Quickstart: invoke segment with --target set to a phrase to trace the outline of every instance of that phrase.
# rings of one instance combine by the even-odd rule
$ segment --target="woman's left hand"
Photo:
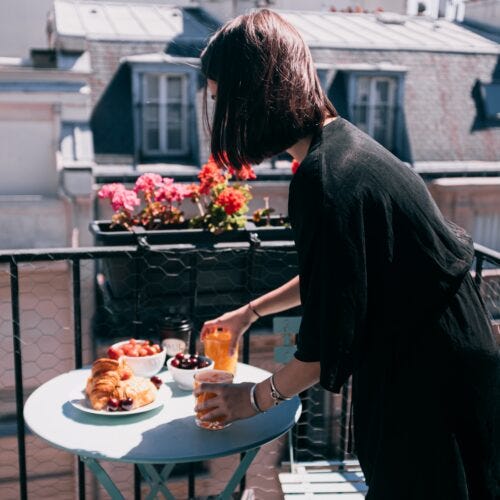
[[[194,395],[197,396],[202,393],[207,392],[215,394],[215,396],[199,404],[195,408],[195,412],[206,410],[211,410],[201,417],[202,421],[220,417],[223,421],[228,423],[233,421],[250,417],[256,414],[250,403],[250,393],[253,383],[246,382],[237,384],[225,384],[203,383],[194,391]]]

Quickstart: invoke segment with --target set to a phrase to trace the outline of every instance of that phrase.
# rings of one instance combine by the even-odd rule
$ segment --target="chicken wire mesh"
[[[80,363],[89,364],[113,342],[132,337],[158,339],[163,318],[176,312],[189,316],[198,332],[204,321],[242,304],[280,285],[297,274],[296,254],[293,245],[268,243],[256,248],[246,245],[217,248],[184,249],[155,247],[147,251],[130,247],[104,253],[100,250],[8,255],[3,254],[3,261],[16,264],[0,264],[0,341],[2,361],[0,371],[0,498],[8,500],[20,498],[20,482],[24,481],[20,468],[17,436],[22,431],[16,420],[16,381],[13,336],[19,328],[22,357],[22,389],[25,400],[33,390],[53,377],[72,369]],[[301,395],[303,412],[292,434],[294,460],[303,462],[351,458],[347,453],[348,431],[349,386],[339,395],[330,394],[318,387],[313,387]],[[29,498],[78,498],[78,464],[74,456],[51,447],[27,431],[25,445],[27,494]],[[273,499],[282,497],[278,473],[291,470],[287,434],[262,448],[248,470],[243,487],[257,499]],[[193,472],[195,497],[202,498],[219,493],[238,464],[238,456],[234,455],[197,464],[176,466],[168,486],[177,498],[187,498],[193,494],[188,475]],[[275,349],[284,342],[279,332],[273,333],[271,319],[265,318],[255,324],[243,347],[240,360],[273,372],[281,366],[275,357]],[[500,300],[500,262],[493,259],[482,273],[481,292],[493,318],[499,320]],[[147,484],[134,484],[134,466],[107,462],[103,464],[126,498],[148,495]],[[91,474],[85,475],[86,498],[108,498]],[[13,302],[18,301],[19,326],[13,316]],[[195,335],[192,340],[192,349],[200,349]],[[300,316],[299,308],[285,314]],[[78,353],[81,332],[81,361]]]

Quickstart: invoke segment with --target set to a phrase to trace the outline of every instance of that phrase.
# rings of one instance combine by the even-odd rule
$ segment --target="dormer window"
[[[352,120],[354,124],[364,131],[389,150],[393,150],[394,145],[395,127],[395,118],[397,106],[397,78],[388,76],[355,76],[354,94],[351,105],[352,113]]]
[[[152,74],[148,73],[143,75],[142,84],[142,145],[143,153],[148,156],[183,156],[189,154],[188,125],[188,104],[187,75],[166,73],[160,74]]]

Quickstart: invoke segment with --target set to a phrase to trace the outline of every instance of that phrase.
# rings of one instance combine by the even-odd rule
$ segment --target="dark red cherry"
[[[120,401],[120,406],[122,410],[127,411],[131,410],[133,406],[133,399],[131,398],[127,398]]]
[[[150,379],[153,384],[155,385],[156,389],[159,389],[162,385],[163,382],[162,381],[159,377],[155,376],[152,376]]]
[[[180,352],[175,355],[175,359],[179,360],[180,361],[184,359],[184,354],[181,352]]]
[[[171,363],[171,366],[175,367],[179,367],[181,363],[180,362],[178,358],[177,357],[173,359]]]
[[[120,407],[120,401],[116,398],[110,397],[107,404],[107,410],[112,412],[117,411]]]

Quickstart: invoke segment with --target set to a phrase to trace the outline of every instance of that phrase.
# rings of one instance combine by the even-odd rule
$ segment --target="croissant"
[[[156,399],[156,389],[154,385],[150,380],[140,377],[135,377],[123,358],[119,360],[115,360],[107,358],[100,358],[93,363],[90,377],[88,378],[86,386],[86,393],[94,410],[101,410],[105,408],[110,398],[113,397],[120,400],[130,398],[133,400],[133,409],[150,403]]]

